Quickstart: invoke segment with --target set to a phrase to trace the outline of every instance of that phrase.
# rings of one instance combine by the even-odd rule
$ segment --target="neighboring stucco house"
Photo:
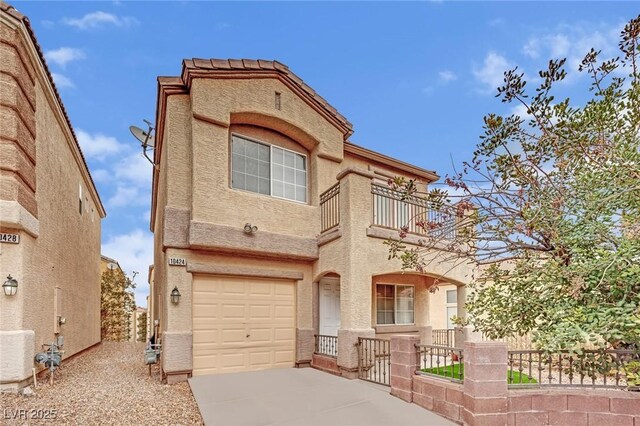
[[[5,3],[0,3],[0,233],[0,282],[8,282],[9,274],[17,283],[15,294],[10,296],[0,292],[0,390],[17,390],[30,379],[34,365],[34,355],[43,350],[43,344],[50,343],[58,336],[64,336],[64,359],[100,342],[100,255],[101,219],[105,217],[105,212],[63,105],[34,34],[27,18]]]
[[[337,335],[337,363],[343,375],[353,377],[357,367],[356,344],[358,337],[389,336],[394,333],[419,333],[426,341],[431,337],[430,289],[436,279],[456,290],[457,301],[465,298],[464,284],[470,279],[470,267],[435,260],[425,274],[403,273],[400,262],[388,260],[387,238],[397,238],[399,227],[409,224],[407,243],[417,245],[420,239],[430,237],[409,219],[415,215],[452,224],[444,238],[455,238],[455,226],[461,218],[450,211],[435,211],[417,196],[402,200],[399,193],[389,188],[387,180],[397,175],[415,179],[424,187],[440,178],[437,174],[348,142],[353,130],[350,122],[284,65],[275,61],[185,59],[180,77],[159,77],[158,87],[151,227],[155,240],[155,264],[149,275],[151,287],[150,320],[159,320],[163,347],[162,368],[170,383],[194,375],[307,365],[313,357],[315,335]],[[176,304],[170,300],[174,288],[181,296]],[[460,316],[464,316],[463,303],[455,304]]]

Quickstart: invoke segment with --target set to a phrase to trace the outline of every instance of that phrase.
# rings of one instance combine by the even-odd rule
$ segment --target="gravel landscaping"
[[[203,425],[202,419],[187,382],[174,385],[161,384],[159,367],[154,368],[150,378],[143,357],[144,343],[116,342],[104,342],[98,346],[68,361],[56,372],[53,387],[49,384],[47,372],[39,381],[37,390],[31,385],[34,395],[0,394],[0,406],[3,412],[0,423],[4,425],[33,424],[131,425]],[[52,419],[42,419],[47,412]]]

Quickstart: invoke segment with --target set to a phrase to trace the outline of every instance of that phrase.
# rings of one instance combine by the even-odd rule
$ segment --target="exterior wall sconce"
[[[3,283],[2,287],[5,295],[8,296],[13,296],[16,294],[18,285],[18,281],[11,277],[11,275],[7,275],[7,280]]]
[[[249,234],[255,233],[258,229],[258,227],[254,225],[253,226],[249,223],[246,223],[243,229],[244,233]]]
[[[170,295],[171,301],[172,303],[177,305],[179,302],[181,295],[177,287],[178,286],[175,286]]]

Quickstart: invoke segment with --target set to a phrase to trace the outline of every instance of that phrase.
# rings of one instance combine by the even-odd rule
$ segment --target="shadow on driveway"
[[[416,425],[427,426],[454,425],[456,424],[416,405],[407,403],[389,394],[389,388],[358,380],[349,380],[308,368],[291,368],[206,376],[198,376],[188,380],[203,419],[206,425],[217,426],[301,425],[308,426],[369,426],[376,425],[403,426]]]

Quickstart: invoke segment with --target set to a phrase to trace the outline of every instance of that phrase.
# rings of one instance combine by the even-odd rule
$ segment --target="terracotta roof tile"
[[[226,60],[220,59],[213,59],[207,60],[193,58],[195,59],[185,59],[183,62],[185,68],[190,69],[240,70],[275,70],[287,77],[290,81],[301,89],[305,93],[319,103],[330,115],[334,117],[352,133],[352,124],[312,88],[308,85],[285,65],[277,61],[244,59],[230,59]]]
[[[212,66],[216,69],[230,69],[229,61],[225,59],[211,59]]]
[[[278,70],[287,73],[289,72],[289,67],[284,64],[278,61],[273,61],[274,67]]]
[[[205,59],[193,58],[193,63],[195,67],[200,68],[210,69],[214,69],[214,67],[210,59]]]
[[[243,59],[242,61],[246,69],[261,69],[257,60]]]
[[[88,173],[89,179],[95,190],[95,191],[99,204],[106,216],[106,213],[96,186],[94,182],[83,154],[72,124],[67,112],[65,108],[46,61],[41,47],[30,24],[28,17],[18,11],[12,6],[4,1],[0,1],[0,10],[12,16],[16,19],[22,21],[26,28],[36,49],[46,75],[53,89],[54,94],[66,121],[80,155],[82,162]]]
[[[262,69],[275,70],[275,67],[273,61],[263,60],[258,60],[258,62],[260,66]]]
[[[245,68],[242,60],[234,59],[229,59],[229,63],[231,68],[234,69],[243,69]]]

